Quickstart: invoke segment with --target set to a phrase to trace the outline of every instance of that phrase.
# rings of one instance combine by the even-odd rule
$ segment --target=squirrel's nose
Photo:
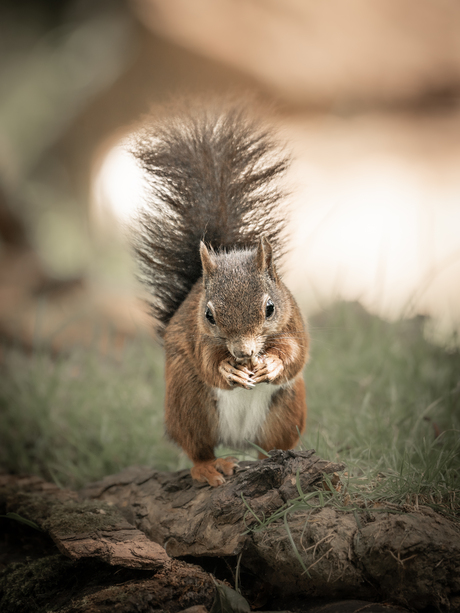
[[[235,341],[228,343],[228,348],[231,354],[238,360],[242,360],[252,358],[257,352],[257,348],[254,339],[238,339],[235,343]]]
[[[234,357],[238,359],[245,359],[250,358],[255,354],[254,350],[246,351],[238,350],[234,349],[233,352]]]

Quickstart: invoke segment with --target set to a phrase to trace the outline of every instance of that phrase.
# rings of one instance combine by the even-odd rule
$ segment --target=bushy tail
[[[276,256],[282,255],[281,235],[286,224],[276,206],[283,194],[280,190],[278,179],[286,170],[289,160],[273,138],[271,132],[257,124],[246,112],[235,107],[220,112],[209,110],[184,111],[170,118],[151,122],[138,132],[132,141],[132,151],[146,173],[149,189],[149,201],[145,210],[140,213],[139,226],[134,242],[142,280],[150,288],[152,313],[158,322],[158,331],[161,337],[164,328],[202,273],[199,251],[199,244],[202,239],[215,250],[253,247],[264,234],[272,244]]]

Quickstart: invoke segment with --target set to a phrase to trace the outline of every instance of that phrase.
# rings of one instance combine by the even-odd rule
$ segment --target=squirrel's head
[[[201,329],[209,336],[226,345],[227,349],[237,361],[244,361],[254,357],[263,352],[266,341],[269,336],[281,331],[290,314],[290,301],[286,299],[287,289],[281,281],[274,265],[272,248],[268,240],[262,237],[256,249],[245,249],[216,253],[210,250],[201,241],[200,252],[203,270],[204,293],[199,314]]]

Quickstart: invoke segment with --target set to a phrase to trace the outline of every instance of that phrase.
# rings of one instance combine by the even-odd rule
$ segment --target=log
[[[311,510],[306,505],[265,526],[263,521],[299,497],[299,489],[304,493],[312,492],[322,483],[323,475],[338,473],[344,466],[319,459],[312,450],[299,452],[274,450],[267,459],[256,462],[242,462],[234,475],[223,486],[216,488],[194,483],[187,470],[176,473],[157,472],[145,467],[133,467],[84,488],[80,496],[117,505],[129,522],[162,546],[171,557],[241,556],[240,566],[251,571],[272,588],[274,594],[330,598],[355,598],[374,601],[386,601],[420,610],[428,606],[460,608],[460,533],[459,524],[425,506],[407,513],[401,508],[385,508],[378,504],[366,509],[351,507],[349,511],[331,505]]]
[[[0,514],[4,520],[32,531],[36,530],[41,538],[36,541],[34,555],[30,557],[30,545],[22,562],[18,563],[18,555],[13,556],[14,563],[8,564],[7,556],[0,556],[0,608],[3,613],[13,613],[54,611],[60,613],[122,613],[164,611],[175,613],[197,605],[210,609],[214,599],[215,583],[209,575],[199,567],[171,559],[160,545],[152,541],[127,521],[116,507],[103,502],[80,500],[75,492],[64,490],[37,477],[21,477],[0,474]],[[21,540],[32,541],[31,534],[24,533]],[[47,541],[51,538],[56,546],[54,550]],[[37,555],[38,548],[42,550],[42,556]],[[0,538],[0,550],[3,543]]]
[[[171,559],[162,547],[133,526],[129,524],[117,508],[107,504],[88,501],[79,501],[75,492],[61,489],[36,477],[20,479],[6,475],[0,477],[0,488],[2,492],[0,503],[6,510],[6,515],[25,519],[50,536],[61,553],[75,560],[93,558],[115,565],[131,568],[154,569],[162,568]]]
[[[210,608],[216,588],[209,574],[195,564],[210,568],[219,576],[218,566],[208,560],[223,557],[230,567],[244,569],[257,577],[258,589],[246,594],[247,600],[270,609],[276,601],[285,607],[296,598],[296,610],[311,611],[313,599],[344,600],[348,603],[333,610],[350,610],[352,601],[383,602],[422,610],[430,606],[453,611],[460,609],[460,529],[456,522],[424,506],[407,512],[393,505],[389,509],[375,503],[371,508],[345,507],[335,494],[342,465],[318,459],[313,450],[298,452],[274,450],[266,460],[241,463],[233,476],[217,489],[192,481],[189,470],[172,473],[155,471],[148,467],[132,467],[88,486],[78,493],[60,489],[39,479],[0,476],[0,513],[12,513],[50,535],[57,548],[55,554],[16,569],[13,564],[0,580],[0,610],[13,613],[27,609],[26,600],[16,609],[8,598],[13,585],[20,586],[21,599],[27,585],[33,601],[47,593],[38,562],[66,582],[68,575],[86,578],[60,608],[50,596],[55,611],[83,613],[89,601],[93,612],[116,611],[149,611],[155,607],[174,612],[196,604]],[[39,577],[39,593],[28,578],[32,575]],[[320,491],[327,504],[320,504]]]

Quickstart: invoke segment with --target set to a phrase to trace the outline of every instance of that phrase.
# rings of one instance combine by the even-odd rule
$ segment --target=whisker
[[[301,347],[303,347],[307,345],[301,340],[299,338],[286,336],[287,337],[279,337],[275,339],[271,339],[275,345],[277,341],[279,341],[290,340],[294,338],[295,338],[297,344]]]
[[[275,336],[285,334],[297,334],[302,335],[300,334],[305,334],[305,331],[303,330],[284,330],[286,331],[275,333],[274,333],[270,336]]]
[[[274,335],[270,335],[269,338],[276,338],[274,339],[283,338],[301,338],[305,335],[299,334],[282,333],[284,334]]]

